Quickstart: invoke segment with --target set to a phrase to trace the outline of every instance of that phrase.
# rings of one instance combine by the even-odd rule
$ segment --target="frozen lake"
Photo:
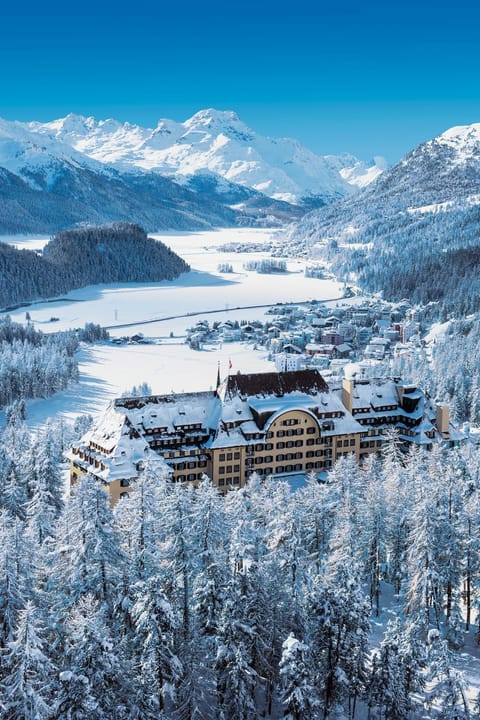
[[[183,274],[176,280],[153,284],[129,284],[89,286],[69,293],[63,301],[32,304],[28,309],[32,320],[39,329],[47,332],[79,327],[90,321],[106,326],[113,326],[136,322],[138,326],[128,332],[142,332],[154,337],[183,333],[189,324],[188,319],[181,318],[163,323],[141,326],[141,322],[168,316],[194,313],[203,310],[225,310],[223,315],[215,315],[212,319],[245,318],[246,312],[235,313],[234,308],[246,305],[262,305],[315,299],[319,300],[340,297],[342,293],[341,286],[335,281],[304,277],[305,261],[288,261],[288,273],[267,275],[244,270],[243,266],[247,261],[269,257],[269,251],[251,253],[219,252],[218,246],[230,242],[266,244],[270,242],[273,231],[243,228],[196,233],[152,235],[167,244],[190,264],[192,272]],[[250,320],[263,318],[266,309],[248,310],[247,316]],[[20,322],[25,320],[26,307],[10,313],[12,318]],[[220,274],[217,269],[220,263],[230,263],[234,273]],[[124,335],[127,331],[121,328],[110,330],[111,335]],[[27,247],[28,243],[17,238],[15,244],[19,247]],[[35,249],[41,245],[41,239],[31,239]],[[51,317],[59,318],[54,322],[50,322]]]
[[[69,293],[64,300],[30,305],[27,309],[36,328],[49,332],[84,326],[86,321],[108,326],[137,323],[133,328],[111,328],[110,335],[117,336],[142,332],[159,344],[118,346],[106,345],[85,348],[79,353],[80,383],[49,400],[37,400],[29,403],[29,421],[33,426],[49,417],[60,414],[69,419],[80,413],[101,411],[110,399],[144,381],[150,384],[154,393],[213,388],[219,361],[222,374],[226,374],[231,359],[232,371],[251,372],[273,369],[273,364],[267,360],[265,350],[253,350],[251,345],[236,343],[212,346],[200,352],[191,350],[184,344],[185,330],[202,318],[202,314],[141,325],[141,321],[151,321],[165,316],[186,315],[215,309],[222,310],[219,314],[203,316],[211,323],[216,320],[231,319],[264,320],[266,308],[235,310],[239,307],[342,297],[342,287],[338,282],[304,277],[305,261],[288,261],[286,274],[266,275],[243,269],[244,262],[269,256],[268,246],[275,231],[244,228],[195,233],[155,235],[189,263],[193,271],[180,276],[176,281],[151,284],[104,285],[85,288]],[[231,242],[265,244],[265,251],[252,253],[220,252],[219,246]],[[49,238],[15,238],[8,239],[19,247],[41,248]],[[25,322],[26,307],[10,313],[14,321]],[[222,274],[217,268],[220,263],[231,263],[234,273]]]

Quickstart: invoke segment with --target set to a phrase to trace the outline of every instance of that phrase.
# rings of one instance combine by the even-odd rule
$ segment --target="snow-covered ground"
[[[224,310],[224,314],[210,316],[210,320],[247,318],[251,320],[264,318],[265,308],[234,313],[236,307],[303,301],[314,298],[318,300],[336,298],[342,295],[341,285],[337,281],[303,277],[305,261],[288,261],[288,273],[267,275],[244,271],[243,264],[249,260],[267,258],[270,253],[224,253],[218,251],[218,246],[229,242],[256,243],[269,243],[273,231],[247,228],[195,233],[156,235],[189,263],[193,271],[183,274],[176,281],[153,284],[125,284],[89,286],[69,293],[64,300],[34,304],[27,309],[37,328],[47,332],[81,327],[87,322],[94,322],[107,326],[138,322],[138,326],[129,332],[143,332],[151,336],[164,336],[172,331],[176,334],[183,333],[190,322],[184,318],[163,323],[141,326],[141,321],[184,314],[192,314],[204,310]],[[234,273],[222,274],[217,271],[218,263],[231,263]],[[10,313],[13,319],[22,322],[25,317],[26,307]],[[121,327],[110,331],[113,336],[124,335],[127,331]],[[51,317],[59,318],[54,322],[50,321]],[[22,242],[20,238],[16,242],[17,246]]]
[[[94,415],[103,411],[110,400],[144,381],[148,382],[155,394],[163,393],[214,389],[219,362],[222,376],[228,372],[230,361],[232,365],[230,372],[258,372],[274,370],[273,362],[268,362],[266,350],[253,350],[252,346],[245,343],[231,343],[220,346],[208,346],[204,351],[194,351],[183,343],[182,337],[161,345],[99,345],[82,348],[79,355],[80,382],[48,399],[28,401],[28,425],[33,429],[42,425],[50,417],[62,417],[67,420],[72,420],[79,414],[90,413]],[[0,424],[5,423],[2,415]]]
[[[0,237],[0,241],[14,246],[18,249],[41,250],[49,240],[51,236],[37,235],[4,235]]]
[[[138,322],[134,327],[110,329],[112,337],[142,332],[155,343],[150,345],[100,345],[82,349],[79,355],[80,383],[48,400],[36,400],[29,403],[29,423],[33,426],[43,423],[47,417],[60,415],[69,419],[81,413],[101,411],[110,399],[138,384],[148,382],[154,393],[208,389],[214,385],[219,361],[222,374],[227,374],[230,359],[233,371],[252,372],[274,369],[264,350],[254,350],[250,344],[234,343],[212,346],[202,351],[192,351],[184,344],[185,330],[203,318],[210,322],[227,319],[265,320],[266,308],[234,309],[239,307],[342,297],[342,287],[335,280],[304,278],[304,261],[289,261],[287,274],[267,275],[244,271],[243,264],[248,260],[269,256],[269,251],[253,253],[219,252],[218,246],[231,242],[269,244],[273,231],[246,228],[194,233],[157,235],[191,265],[193,271],[183,275],[175,281],[156,284],[140,284],[93,286],[69,293],[64,300],[35,304],[10,313],[15,321],[24,322],[27,308],[35,328],[50,332],[83,326],[87,321],[109,326]],[[20,247],[41,247],[49,239],[12,237],[8,240]],[[218,273],[217,268],[220,263],[230,263],[235,271],[231,274]],[[220,309],[218,314],[194,315],[198,311]],[[149,321],[167,316],[173,319],[141,325],[141,321]]]

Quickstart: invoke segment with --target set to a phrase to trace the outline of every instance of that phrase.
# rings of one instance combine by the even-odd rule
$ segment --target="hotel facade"
[[[121,398],[114,400],[100,419],[67,454],[71,464],[71,482],[75,483],[82,474],[90,473],[107,486],[113,503],[134,489],[135,481],[148,465],[169,473],[173,481],[197,483],[206,475],[222,491],[243,486],[253,473],[281,478],[328,471],[339,458],[351,453],[359,460],[381,449],[389,430],[395,429],[399,440],[406,449],[412,443],[429,450],[436,441],[453,446],[463,438],[450,423],[448,406],[433,404],[422,390],[397,379],[367,380],[348,380],[329,386],[316,370],[295,371],[229,375],[214,391]]]

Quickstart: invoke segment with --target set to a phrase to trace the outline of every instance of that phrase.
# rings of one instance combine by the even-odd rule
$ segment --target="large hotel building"
[[[283,478],[326,471],[343,455],[352,453],[359,459],[379,450],[389,429],[395,428],[400,442],[406,447],[413,443],[429,450],[435,441],[454,446],[462,437],[450,423],[448,406],[434,404],[420,388],[395,379],[369,380],[344,380],[341,384],[329,386],[316,370],[229,375],[214,391],[120,398],[113,401],[100,419],[68,453],[71,464],[71,481],[75,482],[81,474],[90,473],[107,485],[113,502],[128,493],[147,464],[159,464],[170,473],[173,481],[198,483],[205,474],[220,491],[243,486],[252,473]]]

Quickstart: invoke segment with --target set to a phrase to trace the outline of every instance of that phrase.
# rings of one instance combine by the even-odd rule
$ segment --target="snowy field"
[[[336,281],[304,278],[304,261],[289,261],[287,274],[267,275],[244,271],[243,264],[249,260],[269,257],[268,251],[252,253],[222,253],[217,246],[231,242],[266,244],[270,242],[272,231],[244,228],[195,233],[155,235],[189,263],[193,270],[174,281],[155,284],[140,284],[92,286],[69,293],[62,301],[32,304],[27,308],[35,327],[47,333],[82,326],[88,321],[107,326],[120,326],[126,323],[136,323],[132,328],[115,327],[109,330],[112,336],[132,335],[141,331],[155,343],[150,345],[99,345],[82,349],[79,355],[80,383],[48,400],[36,400],[29,403],[29,423],[33,427],[58,414],[69,419],[81,413],[101,411],[110,399],[138,384],[148,382],[154,393],[208,389],[214,386],[219,361],[222,375],[227,373],[230,359],[233,371],[250,372],[272,370],[274,365],[266,359],[266,350],[254,350],[250,344],[234,343],[212,346],[200,351],[190,350],[184,343],[186,329],[201,319],[207,319],[211,323],[227,319],[265,320],[266,308],[236,309],[240,307],[315,299],[320,300],[341,298],[342,286]],[[49,238],[15,238],[8,239],[18,247],[41,248]],[[14,321],[25,322],[26,307],[10,313]],[[218,273],[217,268],[220,263],[230,263],[235,271],[231,274]],[[205,310],[220,310],[218,314],[200,314]],[[165,317],[172,319],[157,322],[141,323]]]
[[[227,373],[230,360],[232,364],[232,372],[258,372],[274,370],[274,365],[266,359],[266,350],[259,351],[244,343],[232,343],[209,347],[201,352],[192,350],[180,339],[175,343],[156,345],[129,345],[119,346],[99,345],[83,348],[78,355],[80,375],[80,382],[46,400],[28,401],[28,424],[33,429],[42,425],[47,418],[57,416],[71,421],[79,414],[90,413],[94,415],[103,411],[110,400],[144,381],[148,382],[154,393],[163,393],[214,389],[219,361],[222,375]]]
[[[220,315],[205,316],[212,321],[218,319],[263,319],[266,308],[235,312],[235,308],[251,305],[262,305],[315,299],[319,300],[339,298],[343,292],[340,284],[334,281],[303,277],[304,261],[288,261],[288,273],[267,275],[244,271],[243,264],[248,261],[268,257],[270,253],[224,253],[218,251],[218,246],[230,242],[268,243],[273,231],[244,228],[196,233],[157,235],[152,236],[163,241],[190,264],[192,271],[182,275],[176,280],[153,284],[96,285],[68,293],[65,300],[33,304],[28,309],[32,320],[37,328],[47,332],[79,327],[90,321],[106,326],[120,326],[127,323],[138,323],[129,333],[142,332],[153,337],[184,333],[185,329],[191,323],[186,317],[142,326],[142,321],[151,321],[159,318],[197,313],[201,311],[222,310]],[[216,271],[220,262],[233,265],[233,273],[223,274]],[[9,313],[15,321],[24,322],[26,308]],[[110,329],[112,336],[124,335],[128,332],[122,327]],[[21,239],[17,238],[15,244],[23,247]],[[41,240],[31,239],[37,247]],[[59,318],[54,322],[50,322],[51,317]]]

